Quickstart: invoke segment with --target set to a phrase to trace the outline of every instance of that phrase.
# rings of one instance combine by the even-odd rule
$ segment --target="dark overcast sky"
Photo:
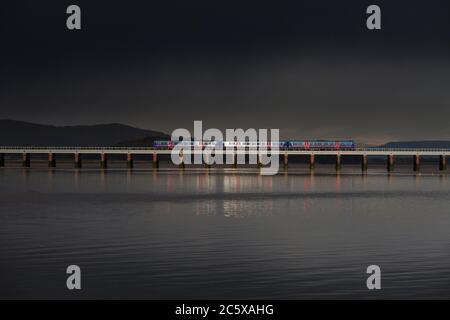
[[[178,127],[191,127],[193,120],[203,120],[206,127],[231,128],[235,127],[280,128],[282,137],[309,138],[352,138],[367,142],[403,139],[450,139],[450,0],[421,0],[369,1],[363,0],[219,1],[174,0],[162,1],[72,1],[56,0],[26,1],[17,0],[0,6],[1,49],[0,56],[0,117],[59,125],[117,122],[169,132]],[[366,7],[377,3],[382,9],[382,30],[373,32],[366,30]],[[82,31],[66,30],[66,6],[77,3],[82,9]]]

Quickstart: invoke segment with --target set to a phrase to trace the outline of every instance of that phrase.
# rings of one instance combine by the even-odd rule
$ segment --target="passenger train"
[[[183,141],[161,140],[156,140],[153,144],[154,149],[166,149],[170,150],[174,148],[174,146],[180,144],[183,146],[194,148],[195,147],[201,147],[202,149],[206,147],[223,148],[252,148],[265,147],[269,149],[276,147],[275,142],[268,142],[264,143],[257,141],[247,141],[243,142],[233,141]],[[356,147],[356,143],[352,140],[285,140],[277,142],[279,150],[354,150]]]

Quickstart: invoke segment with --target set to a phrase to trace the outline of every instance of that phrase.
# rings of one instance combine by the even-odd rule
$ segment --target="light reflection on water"
[[[450,197],[448,175],[425,170],[420,174],[411,174],[409,167],[387,176],[382,167],[363,176],[356,167],[337,175],[331,171],[314,174],[296,168],[276,176],[260,176],[255,169],[169,170],[150,171],[140,170],[78,170],[10,169],[0,170],[0,196],[2,211],[0,218],[0,297],[71,298],[75,295],[65,290],[65,266],[78,263],[83,269],[83,290],[74,297],[129,298],[293,298],[384,298],[450,297]],[[371,264],[379,264],[383,270],[382,291],[370,292],[365,289],[365,268]]]

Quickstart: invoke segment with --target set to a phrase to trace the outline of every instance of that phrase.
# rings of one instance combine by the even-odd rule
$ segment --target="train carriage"
[[[281,150],[354,150],[356,147],[356,143],[352,140],[284,140],[276,142],[242,141],[184,141],[158,140],[152,145],[156,149],[167,149],[171,150],[175,145],[180,144],[183,146],[192,148],[197,147],[204,149],[205,147],[214,148],[236,148],[251,149],[264,148],[271,149],[277,147]]]

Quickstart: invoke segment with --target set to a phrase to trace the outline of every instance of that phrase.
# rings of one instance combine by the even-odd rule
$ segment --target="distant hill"
[[[84,146],[88,147],[103,146],[147,146],[152,143],[154,139],[169,139],[169,135],[158,131],[146,130],[116,123],[110,124],[89,125],[61,126],[44,125],[12,120],[0,120],[0,145],[7,146]]]
[[[447,141],[431,140],[429,141],[404,141],[390,142],[380,146],[380,147],[385,148],[450,148],[450,141]]]

